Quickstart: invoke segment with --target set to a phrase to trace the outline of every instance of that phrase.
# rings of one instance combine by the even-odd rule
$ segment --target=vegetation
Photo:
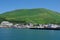
[[[48,9],[42,8],[37,8],[35,9],[21,9],[8,12],[1,14],[0,16],[7,20],[12,22],[16,22],[16,21],[20,22],[31,23],[29,22],[34,23],[45,24],[52,23],[56,24],[60,24],[60,14],[59,13]]]

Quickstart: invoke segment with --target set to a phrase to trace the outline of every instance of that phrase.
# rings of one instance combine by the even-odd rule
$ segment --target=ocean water
[[[41,30],[29,29],[22,29],[10,28],[0,28],[0,40],[60,40],[60,30]]]

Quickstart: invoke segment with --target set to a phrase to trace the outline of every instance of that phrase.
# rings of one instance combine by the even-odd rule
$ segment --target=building
[[[9,27],[13,26],[13,23],[11,23],[7,21],[2,21],[4,22],[1,22],[2,27]]]
[[[51,24],[51,27],[54,28],[58,27],[59,26],[55,24]]]
[[[39,27],[37,28],[44,28],[44,25],[43,24],[39,24]],[[45,26],[46,26],[46,25],[45,24]]]

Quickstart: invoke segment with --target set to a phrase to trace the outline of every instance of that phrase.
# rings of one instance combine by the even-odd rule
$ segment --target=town
[[[22,23],[18,24],[15,24],[11,23],[8,21],[2,21],[0,25],[0,28],[60,28],[60,25],[54,24],[34,24],[30,23],[26,24],[20,24]]]

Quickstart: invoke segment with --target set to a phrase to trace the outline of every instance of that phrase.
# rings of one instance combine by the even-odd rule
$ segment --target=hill
[[[5,18],[6,20],[11,21],[26,22],[29,23],[31,23],[29,22],[34,23],[46,24],[51,23],[60,24],[60,13],[47,9],[43,8],[38,8],[34,9],[21,9],[15,10],[1,14],[0,16]]]

